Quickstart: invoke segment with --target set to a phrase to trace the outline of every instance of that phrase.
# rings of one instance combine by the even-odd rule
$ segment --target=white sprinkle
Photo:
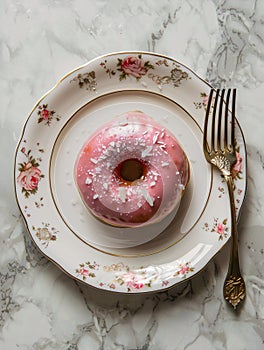
[[[110,146],[115,147],[115,142],[113,140],[111,143],[110,141]]]
[[[178,171],[176,171],[176,175],[180,175],[180,172]]]
[[[143,133],[143,135],[147,134],[148,132],[148,130],[145,130]]]
[[[103,147],[101,148],[106,149],[106,146],[104,145],[101,146]]]
[[[162,167],[165,167],[169,165],[169,163],[167,162],[162,162]]]
[[[166,145],[164,144],[165,145],[161,145],[159,146],[162,151],[166,154],[168,154],[168,152],[164,149],[166,149]]]
[[[157,182],[153,181],[150,183],[150,187],[154,187],[156,183]]]
[[[103,188],[107,191],[109,186],[108,183],[103,183]]]
[[[150,196],[149,192],[144,188],[142,190],[142,194],[143,196],[150,206],[153,206],[154,200],[154,198]]]
[[[162,129],[162,132],[160,137],[163,138],[165,134],[164,131],[164,129]]]
[[[96,174],[100,174],[101,172],[101,168],[99,167],[97,167],[95,168]]]
[[[177,186],[180,190],[184,190],[185,188],[186,187],[182,184],[178,184]]]
[[[87,185],[90,185],[92,183],[92,179],[88,177],[87,177],[85,181],[86,186]]]
[[[146,156],[150,155],[151,149],[152,151],[152,146],[148,146],[142,153],[142,158],[146,157]]]
[[[154,145],[157,141],[159,136],[159,132],[156,132],[153,138],[153,143]]]
[[[98,198],[100,196],[97,194],[96,193],[93,197],[94,200]]]
[[[90,158],[90,161],[95,164],[99,163],[97,162],[99,161],[93,158]]]
[[[126,201],[126,188],[124,187],[119,187],[119,198],[121,199],[122,203],[125,203]]]

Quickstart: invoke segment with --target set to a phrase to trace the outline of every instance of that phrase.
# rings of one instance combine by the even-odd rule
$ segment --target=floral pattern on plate
[[[61,116],[57,115],[56,112],[48,108],[48,104],[43,104],[38,106],[38,113],[37,113],[39,117],[38,119],[38,123],[42,123],[42,122],[46,125],[50,126],[53,119],[57,120],[58,122],[61,118]]]
[[[120,73],[121,72],[119,79],[120,81],[124,79],[128,76],[132,76],[138,79],[147,74],[147,73],[150,69],[154,69],[154,66],[148,61],[143,61],[142,57],[143,56],[140,55],[136,56],[128,56],[123,59],[118,58],[117,69]]]
[[[57,239],[57,234],[60,232],[54,227],[50,227],[50,224],[48,223],[42,223],[42,227],[35,228],[37,227],[33,226],[32,225],[32,230],[34,231],[36,236],[46,249],[51,241],[56,241]]]
[[[20,151],[25,156],[26,160],[25,162],[19,163],[18,170],[19,170],[19,174],[17,177],[17,181],[21,187],[22,188],[22,192],[25,196],[27,199],[31,194],[35,194],[37,193],[40,180],[45,177],[43,175],[39,167],[39,163],[41,160],[41,158],[35,158],[32,154],[32,150],[30,149],[27,151],[25,147],[22,147]],[[38,149],[39,152],[43,153],[45,151],[42,149]]]
[[[141,289],[145,287],[151,288],[153,283],[158,284],[161,286],[166,286],[170,283],[170,279],[168,275],[160,273],[159,269],[154,267],[155,266],[142,267],[138,269],[133,268],[133,269],[129,266],[121,262],[114,264],[106,266],[102,266],[95,262],[91,263],[90,261],[83,263],[79,264],[79,267],[75,270],[76,276],[84,281],[88,278],[97,278],[97,273],[101,268],[104,272],[109,273],[114,272],[113,280],[107,283],[97,280],[97,284],[101,287],[105,285],[112,289],[116,289],[118,285],[126,288],[127,292],[132,292]],[[190,262],[178,262],[173,268],[172,272],[169,274],[174,277],[178,277],[182,279],[186,278],[189,273],[194,271],[194,268],[192,267]]]
[[[218,234],[218,240],[223,240],[223,239],[228,237],[229,232],[229,228],[227,225],[227,219],[221,220],[218,219],[220,218],[214,218],[213,223],[212,225],[209,225],[209,223],[205,223],[203,228],[206,231],[214,232]]]
[[[209,95],[204,92],[202,92],[200,93],[201,101],[196,102],[198,101],[193,102],[196,109],[204,109],[205,112],[207,107]],[[213,109],[214,96],[213,99],[211,106]]]
[[[243,162],[243,158],[239,151],[240,149],[240,148],[236,143],[236,162],[233,166],[231,170],[233,179],[240,180],[242,179],[242,172]]]
[[[171,69],[167,59],[155,61],[155,65],[148,60],[143,60],[142,55],[137,56],[128,56],[124,58],[118,58],[118,62],[115,69],[109,67],[107,59],[101,62],[100,65],[105,71],[109,78],[111,78],[119,73],[119,81],[125,80],[129,76],[134,77],[138,81],[145,76],[160,86],[171,83],[175,87],[179,87],[182,81],[186,80],[191,79],[188,73],[181,69],[180,65],[173,63]],[[170,68],[169,74],[163,75],[157,74],[158,68],[163,65]]]
[[[90,72],[79,74],[70,81],[71,82],[77,82],[79,87],[80,88],[84,88],[89,91],[96,91],[96,86],[97,84],[95,71],[90,71]]]

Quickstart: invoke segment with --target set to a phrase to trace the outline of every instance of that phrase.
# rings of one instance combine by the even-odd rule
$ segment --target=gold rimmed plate
[[[146,52],[126,52],[110,54],[96,59],[68,74],[48,93],[38,102],[26,122],[17,149],[15,160],[15,186],[17,201],[31,237],[44,254],[71,276],[97,288],[125,293],[129,292],[140,293],[165,289],[191,277],[202,269],[227,241],[230,236],[230,216],[227,191],[221,177],[211,169],[205,161],[202,150],[202,128],[207,98],[210,86],[184,65],[168,57]],[[138,234],[136,231],[111,227],[95,219],[84,206],[75,185],[73,168],[81,147],[87,139],[98,127],[116,116],[131,110],[140,110],[149,115],[174,133],[184,149],[190,161],[190,182],[180,204],[179,210],[151,230]],[[246,151],[242,132],[239,126],[236,132],[238,161],[234,174],[236,187],[235,191],[238,213],[245,195],[246,183]]]

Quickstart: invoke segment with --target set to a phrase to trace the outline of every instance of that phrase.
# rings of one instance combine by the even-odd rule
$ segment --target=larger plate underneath
[[[219,173],[212,170],[204,158],[202,148],[202,129],[207,97],[210,86],[189,69],[171,58],[155,54],[142,52],[113,53],[98,58],[68,74],[48,93],[36,104],[25,125],[17,149],[15,160],[15,187],[17,200],[30,235],[42,252],[71,276],[97,288],[119,292],[139,293],[162,290],[193,276],[202,269],[227,241],[230,236],[230,213],[227,189]],[[74,181],[73,170],[79,150],[91,133],[106,122],[121,114],[133,110],[140,110],[149,115],[174,133],[184,149],[190,161],[191,169],[190,182],[177,214],[170,217],[164,222],[150,230],[146,229],[143,236],[130,229],[113,228],[96,220],[88,211],[81,200]],[[235,194],[238,214],[245,194],[246,182],[246,153],[242,131],[239,125],[236,129],[237,153],[243,160],[236,168],[234,174],[236,187]]]

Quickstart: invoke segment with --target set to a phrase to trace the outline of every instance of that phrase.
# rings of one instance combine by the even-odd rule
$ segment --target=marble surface
[[[264,263],[264,190],[263,183],[264,161],[263,126],[264,62],[264,2],[260,0],[200,0],[196,1],[174,0],[111,0],[61,1],[1,0],[1,30],[0,53],[1,66],[0,163],[1,172],[0,183],[0,267],[0,348],[4,350],[22,349],[51,350],[115,349],[120,350],[185,350],[208,349],[257,350],[264,349],[264,283],[263,279]],[[107,294],[93,290],[71,279],[40,254],[28,237],[14,198],[13,187],[13,160],[15,148],[24,122],[35,102],[64,75],[76,67],[101,54],[125,50],[137,50],[152,51],[171,56],[187,65],[216,87],[235,86],[238,90],[238,117],[246,138],[248,153],[248,191],[239,224],[241,264],[247,287],[247,298],[242,308],[236,314],[223,300],[222,287],[228,264],[228,244],[198,276],[166,292],[141,296]]]

